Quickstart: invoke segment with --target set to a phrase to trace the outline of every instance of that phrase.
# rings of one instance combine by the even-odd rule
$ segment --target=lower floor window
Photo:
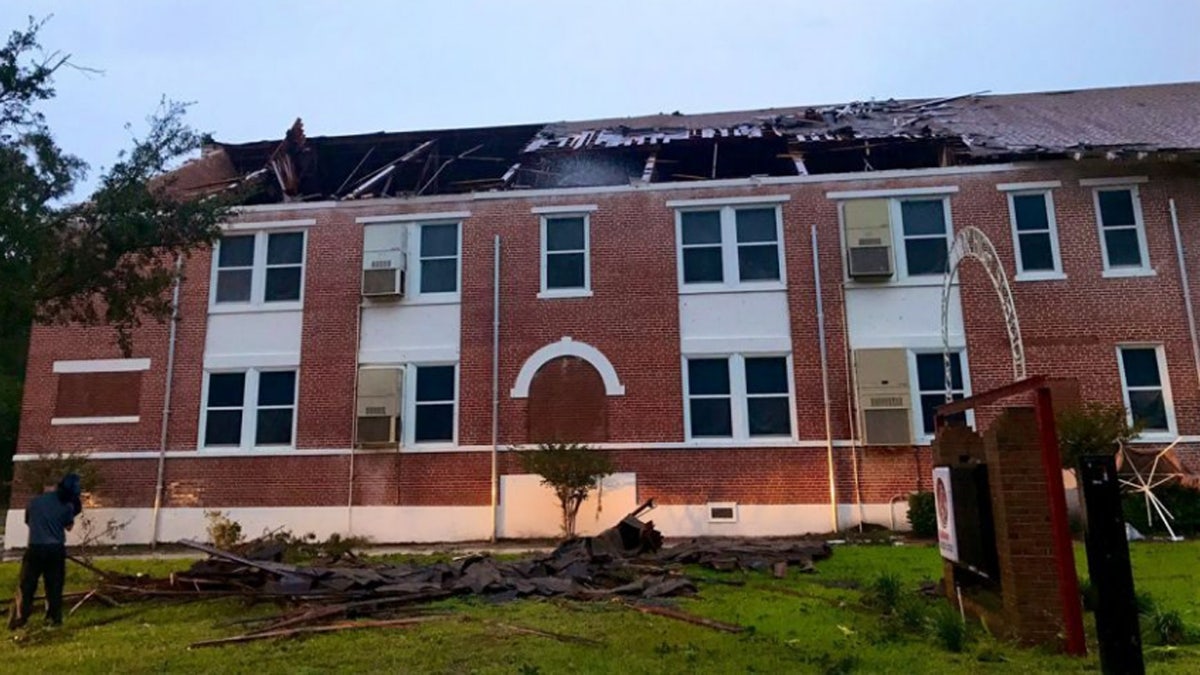
[[[738,354],[725,357],[689,358],[686,363],[688,437],[692,439],[713,438],[742,439],[760,437],[787,437],[792,435],[790,371],[788,358],[783,356],[746,356]]]
[[[415,402],[413,440],[417,443],[440,442],[453,442],[455,435],[456,368],[452,365],[416,366]]]
[[[294,369],[282,370],[251,369],[242,371],[210,372],[207,376],[202,445],[206,447],[291,446],[294,442],[293,434],[296,404],[297,374]]]
[[[1128,411],[1130,422],[1145,432],[1170,432],[1173,428],[1172,413],[1166,387],[1164,361],[1157,346],[1120,347],[1120,366],[1125,404]]]
[[[935,430],[935,417],[936,409],[947,402],[944,356],[941,352],[916,354],[916,376],[922,425],[922,430],[925,435],[933,435]],[[960,352],[950,352],[951,380],[950,397],[955,400],[963,398],[965,393]],[[959,413],[946,419],[950,424],[966,424],[965,413]]]

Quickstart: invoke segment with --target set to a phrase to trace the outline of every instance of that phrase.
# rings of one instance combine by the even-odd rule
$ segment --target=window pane
[[[737,239],[738,243],[757,242],[772,242],[777,240],[776,213],[775,208],[759,208],[736,210],[736,221]]]
[[[688,248],[683,250],[684,283],[723,282],[722,252],[719,247],[705,248]]]
[[[929,275],[940,275],[945,274],[948,254],[946,240],[942,238],[931,238],[929,239],[909,239],[905,241],[905,249],[907,261],[908,276]]]
[[[1017,230],[1048,230],[1049,224],[1045,196],[1044,194],[1031,194],[1027,195],[1013,195],[1013,203]]]
[[[243,405],[244,395],[245,373],[213,373],[209,375],[208,402],[208,407],[230,407],[235,406],[239,407]]]
[[[270,234],[268,240],[267,264],[298,264],[302,262],[303,254],[304,234],[299,232]]]
[[[944,391],[944,359],[942,353],[916,354],[918,382],[918,390],[923,391]],[[951,364],[952,388],[959,391],[963,388],[960,354],[953,351],[950,355]]]
[[[1140,246],[1135,228],[1123,228],[1121,229],[1104,229],[1104,233],[1106,250],[1110,267],[1130,266],[1135,267],[1141,266],[1142,262]]]
[[[293,409],[288,408],[284,409],[270,409],[258,411],[255,438],[255,445],[291,445],[291,440]]]
[[[1021,254],[1022,271],[1052,271],[1054,266],[1050,235],[1047,231],[1038,233],[1025,233],[1018,236]]]
[[[1105,227],[1136,224],[1134,213],[1131,190],[1125,189],[1119,190],[1103,190],[1098,193],[1102,224]]]
[[[745,365],[747,393],[752,394],[787,393],[788,389],[786,359],[779,357],[769,358],[745,358]]]
[[[207,412],[205,435],[205,446],[226,445],[240,445],[242,410],[218,410]]]
[[[581,250],[585,248],[584,223],[584,218],[580,217],[572,218],[548,218],[546,222],[546,246],[548,251],[565,250]]]
[[[253,264],[255,235],[222,236],[219,245],[219,258],[218,267],[236,267],[243,266],[248,267]]]
[[[425,404],[416,406],[416,422],[414,434],[416,442],[441,441],[453,441],[453,404]]]
[[[219,270],[217,276],[216,303],[232,302],[248,302],[251,296],[252,270],[245,269],[243,270]]]
[[[750,436],[776,435],[790,435],[791,431],[789,406],[787,397],[772,397],[768,398],[752,398],[747,401],[749,433]]]
[[[697,212],[681,212],[682,244],[692,244],[721,243],[720,211],[699,211]]]
[[[546,284],[548,289],[575,288],[583,288],[585,284],[585,253],[580,253],[558,254],[547,254]]]
[[[924,434],[933,434],[935,430],[935,413],[937,408],[946,403],[944,394],[925,394],[920,397],[922,412],[922,426]],[[958,413],[947,418],[947,424],[966,426],[966,413]],[[963,394],[953,394],[953,400],[963,399]]]
[[[1163,431],[1168,430],[1164,398],[1161,390],[1142,390],[1129,392],[1130,407],[1135,423],[1139,422],[1143,425],[1143,429],[1149,431]]]
[[[689,402],[690,410],[691,437],[732,437],[732,422],[729,398],[719,398],[717,399],[694,399]]]
[[[903,230],[905,235],[938,234],[944,234],[946,230],[944,214],[944,205],[941,199],[934,200],[914,200],[901,202]]]
[[[723,358],[715,359],[688,359],[688,390],[691,395],[726,395],[730,393],[730,385],[728,360]]]
[[[416,398],[417,402],[428,401],[454,401],[454,366],[422,366],[417,368],[417,393]]]
[[[1121,350],[1121,354],[1125,376],[1126,386],[1131,387],[1157,387],[1161,386],[1156,350],[1152,348],[1126,348]]]
[[[421,262],[421,278],[420,293],[453,292],[457,291],[457,259],[442,259],[440,260],[427,260]]]
[[[262,406],[279,405],[294,405],[295,401],[296,381],[296,371],[269,371],[260,373],[259,378],[258,404]]]
[[[766,280],[778,280],[780,275],[777,245],[755,245],[753,246],[740,246],[738,249],[739,277],[741,281]]]
[[[421,234],[420,253],[421,257],[446,256],[453,256],[458,254],[458,224],[447,224],[445,225],[426,225],[421,227]]]
[[[301,267],[284,267],[282,268],[269,268],[266,272],[266,282],[264,296],[264,302],[290,301],[299,299],[301,290]]]

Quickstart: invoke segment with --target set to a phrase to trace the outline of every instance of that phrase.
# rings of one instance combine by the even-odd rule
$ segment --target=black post
[[[1114,455],[1086,455],[1079,458],[1079,478],[1086,510],[1086,550],[1090,579],[1098,601],[1095,613],[1102,673],[1139,675],[1145,672],[1133,579]]]

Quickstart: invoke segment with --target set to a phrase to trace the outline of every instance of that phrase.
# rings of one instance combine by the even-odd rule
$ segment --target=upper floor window
[[[222,236],[216,247],[212,301],[214,305],[285,303],[297,303],[302,299],[306,233],[301,232],[265,232]]]
[[[1144,434],[1173,434],[1175,427],[1174,413],[1170,395],[1162,346],[1123,346],[1118,349],[1124,401],[1131,424],[1140,425]]]
[[[1105,272],[1118,274],[1141,273],[1150,271],[1145,233],[1137,186],[1110,188],[1097,188],[1094,193]]]
[[[297,385],[297,370],[249,369],[240,371],[212,372],[207,374],[201,441],[202,447],[222,447],[293,446]]]
[[[728,207],[678,211],[680,287],[698,290],[720,287],[732,288],[781,287],[783,278],[782,265],[782,235],[780,209],[775,206]]]
[[[459,264],[460,242],[458,223],[420,224],[417,251],[417,287],[419,295],[432,294],[456,294],[459,290]]]
[[[916,378],[922,435],[931,437],[935,431],[935,417],[936,409],[947,402],[944,355],[940,352],[915,354]],[[950,352],[951,380],[950,397],[955,400],[963,398],[965,394],[961,352]],[[960,421],[965,424],[966,420],[965,412],[951,417],[949,421]]]
[[[899,248],[902,269],[905,276],[941,276],[946,272],[948,260],[949,232],[946,216],[946,204],[943,198],[928,199],[904,199],[899,202],[902,244]]]
[[[1047,191],[1009,192],[1008,197],[1016,257],[1017,278],[1034,278],[1061,275],[1061,267],[1052,194]]]
[[[541,217],[541,297],[570,296],[588,295],[590,287],[589,217],[585,214],[574,215],[546,216]]]
[[[685,371],[687,407],[685,415],[689,440],[710,438],[741,439],[791,437],[791,392],[789,358],[784,356],[747,356],[736,354],[725,357],[687,358]]]

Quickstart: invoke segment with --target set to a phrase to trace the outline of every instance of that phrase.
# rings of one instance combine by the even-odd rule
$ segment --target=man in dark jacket
[[[25,510],[25,521],[29,529],[29,541],[21,563],[19,601],[14,604],[14,612],[9,621],[10,630],[24,626],[30,616],[39,578],[43,578],[47,603],[47,620],[54,625],[61,624],[63,616],[62,609],[66,554],[65,542],[67,533],[73,526],[75,517],[82,511],[80,477],[72,473],[64,477],[53,491],[48,491],[32,499]]]

